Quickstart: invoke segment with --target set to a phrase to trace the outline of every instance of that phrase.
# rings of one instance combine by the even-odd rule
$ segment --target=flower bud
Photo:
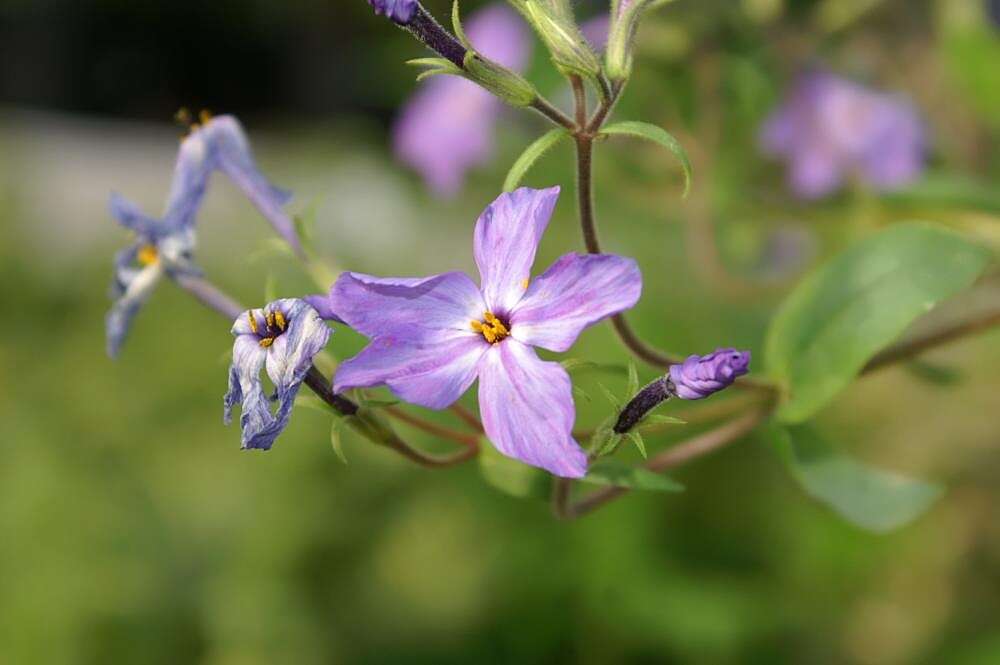
[[[377,15],[384,15],[391,20],[401,25],[407,25],[412,19],[417,10],[418,4],[417,0],[367,0]]]
[[[514,72],[497,63],[469,50],[465,57],[463,66],[466,77],[473,81],[497,97],[514,106],[528,106],[537,98],[537,92],[532,84]]]
[[[585,39],[575,21],[567,0],[510,0],[535,29],[549,50],[556,65],[563,73],[595,78],[600,74],[600,64],[597,57]]]
[[[619,0],[613,8],[613,18],[606,53],[606,70],[609,78],[613,81],[623,81],[630,76],[632,67],[634,43],[640,17],[651,4],[653,0]]]
[[[714,353],[704,356],[692,355],[681,364],[671,366],[669,374],[676,395],[682,399],[691,400],[703,399],[729,386],[740,376],[744,375],[748,372],[751,358],[750,352],[733,349],[718,349]]]

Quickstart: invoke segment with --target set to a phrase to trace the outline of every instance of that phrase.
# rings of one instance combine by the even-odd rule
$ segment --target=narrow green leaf
[[[333,420],[330,433],[331,445],[334,452],[340,461],[346,465],[349,463],[344,452],[342,444],[341,429],[343,423],[343,419],[338,418]]]
[[[643,438],[639,432],[633,429],[626,434],[634,444],[643,458],[647,460],[648,456]]]
[[[454,0],[452,10],[452,21],[454,33],[457,38],[467,49],[474,50],[472,45],[465,33],[460,14],[459,0]]]
[[[639,381],[637,369],[635,363],[630,360],[628,366],[628,379],[626,393],[627,399],[630,399],[637,394],[639,387]]]
[[[971,284],[990,262],[990,252],[941,227],[918,223],[898,224],[848,249],[803,281],[788,297],[771,324],[766,344],[768,372],[787,386],[791,397],[779,409],[780,420],[792,423],[805,421],[848,385],[875,354],[898,338],[915,319]]]
[[[598,387],[601,391],[607,400],[609,401],[616,411],[621,411],[622,407],[623,406],[621,402],[607,387],[602,384],[598,383]]]
[[[592,464],[585,478],[580,479],[584,482],[638,490],[669,492],[680,492],[684,490],[683,486],[672,479],[640,467],[634,467],[614,461],[602,461]]]
[[[690,190],[692,179],[692,168],[688,155],[677,139],[660,127],[648,123],[632,121],[623,121],[606,126],[601,131],[601,136],[608,135],[625,135],[640,138],[654,142],[672,152],[681,163],[684,172],[685,182],[682,196],[686,197]]]
[[[400,400],[390,400],[368,399],[363,399],[363,405],[368,408],[375,409],[391,407],[400,404]]]
[[[894,473],[870,467],[837,452],[814,431],[807,427],[786,428],[771,425],[768,434],[791,473],[809,495],[830,507],[846,520],[862,528],[879,533],[885,533],[906,525],[924,513],[941,495],[942,487]]]
[[[567,132],[562,129],[553,129],[543,135],[525,149],[512,166],[506,178],[503,188],[504,192],[511,192],[517,188],[526,174],[540,157],[553,147],[559,140],[568,136]]]
[[[905,364],[904,367],[911,375],[916,377],[921,380],[931,384],[944,387],[956,385],[962,381],[962,373],[957,369],[927,362],[919,360],[914,360]]]
[[[658,414],[651,413],[642,419],[641,424],[644,425],[684,425],[688,422],[680,418]]]
[[[572,388],[574,395],[580,398],[589,403],[593,401],[589,393],[584,390],[577,385],[573,385]]]
[[[622,365],[607,363],[601,363],[579,359],[571,358],[561,362],[565,370],[570,373],[590,371],[599,371],[611,374],[627,375],[627,368]]]

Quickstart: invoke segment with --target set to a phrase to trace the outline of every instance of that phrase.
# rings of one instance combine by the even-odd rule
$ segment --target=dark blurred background
[[[763,437],[754,436],[677,473],[685,494],[634,494],[577,523],[555,523],[544,500],[512,497],[477,465],[427,472],[345,434],[346,466],[331,451],[328,419],[303,408],[269,455],[240,453],[238,431],[220,424],[230,339],[226,323],[166,283],[157,290],[117,363],[104,356],[103,327],[112,254],[129,240],[106,213],[108,194],[118,190],[154,214],[165,196],[180,133],[170,119],[180,106],[237,114],[246,125],[264,173],[296,194],[294,209],[316,208],[317,246],[333,267],[389,275],[471,270],[471,229],[478,212],[496,196],[512,159],[545,127],[537,117],[506,110],[498,123],[495,158],[472,172],[457,199],[436,199],[392,153],[391,124],[418,87],[405,60],[424,55],[418,45],[358,0],[167,2],[6,0],[0,3],[0,295],[5,317],[0,342],[0,663],[207,663],[750,663],[984,665],[1000,662],[1000,414],[996,413],[1000,339],[995,332],[933,352],[923,367],[891,369],[858,383],[819,416],[820,425],[840,446],[870,463],[944,483],[949,493],[916,523],[890,535],[872,535],[848,524],[801,493]],[[695,165],[696,190],[682,203],[677,162],[655,148],[601,146],[596,182],[607,250],[636,256],[643,267],[646,293],[631,319],[651,342],[686,354],[731,344],[760,352],[767,324],[785,294],[825,257],[889,223],[916,218],[948,224],[995,248],[1000,244],[996,195],[1000,163],[1000,48],[996,26],[980,0],[679,0],[650,16],[641,30],[636,74],[617,115],[663,124],[685,144]],[[758,152],[758,128],[802,70],[817,65],[912,100],[929,127],[928,184],[904,196],[883,196],[855,183],[821,201],[798,201],[785,187],[782,167]],[[291,296],[319,290],[306,273],[266,249],[271,230],[229,184],[217,177],[200,221],[198,259],[212,279],[246,303],[261,303],[267,288]],[[581,246],[573,215],[571,151],[558,147],[527,179],[534,186],[562,184],[565,193],[540,251],[538,266]],[[626,378],[615,372],[578,377],[591,399],[577,398],[580,427],[593,427],[610,411],[596,383],[622,392]],[[622,367],[626,358],[608,328],[587,331],[570,355]],[[537,43],[527,74],[549,97],[565,106],[570,96]],[[343,359],[362,347],[359,336],[338,330],[330,349]],[[699,429],[695,425],[646,440],[655,451]],[[582,19],[606,11],[596,0],[577,4]],[[942,182],[979,197],[940,197]],[[445,20],[451,3],[429,0],[426,7]],[[407,431],[416,443],[433,449],[441,443]],[[462,1],[465,15],[488,3]]]

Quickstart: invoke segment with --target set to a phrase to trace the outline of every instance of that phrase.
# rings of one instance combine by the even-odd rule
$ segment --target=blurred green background
[[[498,153],[490,166],[475,170],[459,199],[438,201],[391,154],[388,129],[397,110],[417,87],[402,60],[423,55],[418,46],[358,0],[158,3],[7,0],[0,7],[0,289],[5,316],[0,351],[0,663],[652,663],[903,663],[974,665],[1000,662],[1000,413],[997,409],[1000,334],[996,331],[932,352],[919,365],[887,370],[857,383],[818,419],[830,438],[866,462],[945,483],[949,493],[915,524],[886,537],[861,532],[802,494],[762,436],[753,436],[674,474],[688,489],[677,495],[633,494],[578,522],[556,523],[544,501],[513,498],[486,483],[476,464],[428,472],[346,434],[346,466],[331,452],[328,418],[301,408],[271,454],[240,453],[238,430],[220,423],[230,339],[227,324],[167,283],[153,296],[118,363],[104,357],[103,323],[112,254],[128,240],[104,210],[112,189],[156,211],[167,189],[179,133],[169,119],[180,105],[237,113],[245,123],[265,174],[296,192],[294,211],[316,206],[317,247],[337,267],[393,276],[472,268],[472,222],[498,192],[509,163],[544,127],[537,117],[508,111],[498,125]],[[635,76],[616,117],[652,121],[672,130],[690,151],[696,172],[696,191],[682,202],[677,163],[658,149],[634,144],[600,146],[596,177],[605,250],[635,256],[643,268],[646,293],[630,318],[650,342],[687,354],[726,344],[760,351],[766,326],[785,293],[824,257],[891,222],[915,218],[941,222],[997,248],[1000,105],[1000,34],[979,0],[677,1],[644,24]],[[799,69],[815,62],[911,97],[929,125],[933,148],[925,188],[889,198],[854,188],[817,203],[796,202],[785,190],[780,166],[757,155],[757,128]],[[269,279],[281,296],[315,292],[307,275],[281,257],[263,251],[271,228],[218,176],[200,220],[199,261],[211,279],[248,304],[261,304]],[[563,184],[565,193],[540,250],[539,266],[581,246],[573,209],[571,150],[562,145],[527,177],[532,186]],[[594,426],[610,412],[596,382],[622,392],[626,378],[614,373],[578,377],[593,400],[577,399],[580,427]],[[624,366],[627,357],[606,325],[587,331],[568,356]],[[537,46],[529,77],[563,105],[570,98]],[[341,358],[361,348],[361,337],[339,329],[330,347]],[[1000,297],[996,288],[979,288],[951,306],[957,310]],[[698,429],[692,425],[646,441],[656,451]],[[774,253],[775,239],[792,237],[791,251]],[[582,17],[603,11],[594,1],[578,6]],[[448,2],[429,0],[427,7],[444,18]],[[444,445],[407,431],[430,450]]]

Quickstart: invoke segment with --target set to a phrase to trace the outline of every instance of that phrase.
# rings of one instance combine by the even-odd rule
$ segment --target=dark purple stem
[[[620,434],[627,433],[638,424],[646,415],[660,404],[674,396],[674,390],[668,377],[663,376],[644,387],[622,410],[613,429],[615,433]]]
[[[448,32],[424,9],[422,5],[418,5],[416,12],[408,24],[400,26],[412,34],[426,46],[451,62],[461,69],[464,69],[464,62],[467,51],[464,45],[455,37]]]

